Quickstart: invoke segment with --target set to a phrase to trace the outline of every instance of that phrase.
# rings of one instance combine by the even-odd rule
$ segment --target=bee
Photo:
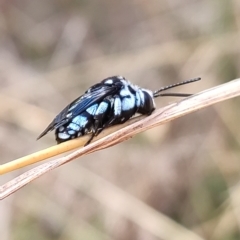
[[[61,143],[90,133],[91,135],[85,146],[91,142],[93,138],[106,128],[113,125],[124,123],[137,113],[150,116],[155,109],[155,103],[154,98],[162,96],[187,97],[193,94],[173,93],[162,93],[162,92],[175,87],[197,81],[198,81],[202,78],[196,78],[163,87],[155,91],[148,90],[135,85],[130,82],[125,78],[121,76],[114,76],[107,78],[89,88],[84,94],[76,99],[62,110],[39,136],[37,139],[39,139],[54,129],[57,143]]]

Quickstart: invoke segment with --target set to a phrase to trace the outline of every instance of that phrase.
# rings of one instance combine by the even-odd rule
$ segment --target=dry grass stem
[[[52,170],[62,165],[79,157],[101,149],[103,149],[121,142],[132,137],[138,133],[145,131],[149,129],[173,120],[174,119],[206,107],[214,104],[240,95],[240,78],[207,90],[197,94],[178,102],[157,110],[150,116],[142,119],[104,137],[83,148],[77,150],[64,157],[45,163],[26,172],[5,184],[0,187],[0,199],[3,199],[16,191],[35,179]],[[62,149],[66,145],[62,144],[54,148]],[[76,140],[67,142],[69,144],[76,144]]]

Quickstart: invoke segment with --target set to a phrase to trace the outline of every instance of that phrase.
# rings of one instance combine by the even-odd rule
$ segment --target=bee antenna
[[[161,88],[153,92],[153,97],[155,98],[161,96],[179,96],[179,97],[185,96],[189,96],[192,94],[185,94],[171,93],[159,94],[160,92],[165,91],[169,89],[183,85],[194,82],[201,80],[201,78],[199,77],[197,78],[195,78],[181,82],[167,86]]]

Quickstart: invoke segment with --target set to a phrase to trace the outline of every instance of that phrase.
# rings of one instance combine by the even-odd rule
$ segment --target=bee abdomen
[[[62,126],[57,129],[55,134],[56,136],[56,141],[59,143],[84,135],[92,131],[91,130],[91,129],[93,118],[91,114],[90,115],[87,111],[75,117],[68,123]]]

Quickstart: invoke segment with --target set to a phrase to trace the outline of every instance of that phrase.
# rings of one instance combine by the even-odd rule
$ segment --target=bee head
[[[141,114],[150,115],[155,109],[155,105],[153,92],[150,90],[141,88],[139,92],[138,90],[139,96],[140,94],[141,103],[139,108],[138,111]]]

